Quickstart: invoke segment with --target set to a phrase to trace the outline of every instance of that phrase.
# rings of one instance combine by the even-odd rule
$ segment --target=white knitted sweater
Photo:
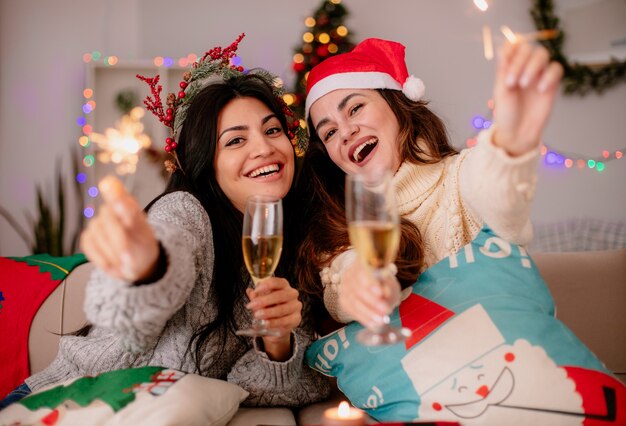
[[[518,157],[511,157],[502,149],[494,146],[491,140],[493,129],[479,133],[477,146],[462,151],[459,155],[451,156],[436,164],[430,165],[420,165],[404,162],[394,176],[394,181],[400,215],[414,223],[421,232],[425,248],[425,261],[422,269],[426,269],[470,242],[485,224],[501,237],[517,244],[528,244],[532,238],[532,228],[529,217],[536,184],[536,169],[540,155],[537,149]],[[320,273],[324,290],[324,301],[327,309],[336,321],[346,323],[353,319],[339,309],[338,300],[343,272],[356,258],[356,253],[351,249],[334,258]]]

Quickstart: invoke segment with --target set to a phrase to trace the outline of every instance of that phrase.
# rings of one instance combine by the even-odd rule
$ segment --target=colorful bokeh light
[[[86,155],[83,159],[83,165],[86,167],[91,167],[94,165],[95,161],[95,159],[93,155]]]
[[[626,148],[614,151],[603,149],[598,156],[589,158],[579,154],[559,152],[542,143],[539,148],[541,156],[543,156],[543,164],[547,167],[555,169],[571,169],[575,168],[582,169],[589,169],[601,172],[605,170],[607,162],[623,158],[623,152]],[[493,123],[491,119],[493,116],[494,103],[493,99],[488,99],[487,104],[490,110],[486,117],[479,114],[475,115],[471,120],[472,127],[478,132],[491,127]],[[466,146],[470,148],[476,145],[477,141],[476,136],[466,138]]]

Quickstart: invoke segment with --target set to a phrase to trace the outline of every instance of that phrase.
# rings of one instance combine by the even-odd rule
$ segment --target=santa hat
[[[423,95],[425,88],[422,80],[413,76],[409,76],[405,62],[405,47],[401,44],[396,42],[374,38],[370,38],[363,41],[350,52],[330,57],[319,64],[310,71],[307,82],[305,113],[307,119],[311,105],[320,98],[331,91],[339,89],[386,89],[401,90],[407,98],[417,102]]]

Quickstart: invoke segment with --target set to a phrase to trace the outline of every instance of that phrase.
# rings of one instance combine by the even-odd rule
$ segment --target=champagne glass
[[[254,286],[258,285],[259,281],[272,276],[278,263],[282,251],[283,233],[283,213],[281,199],[267,196],[256,195],[247,199],[244,212],[242,239],[242,246],[244,261],[247,269],[251,276]],[[236,335],[253,336],[280,336],[279,331],[266,328],[266,321],[254,319],[251,327],[247,329],[237,330]]]
[[[383,280],[394,278],[389,270],[389,265],[394,261],[398,251],[400,238],[399,217],[397,209],[391,173],[387,171],[367,174],[346,175],[346,211],[350,241],[361,260],[377,281],[382,285]],[[360,343],[371,346],[376,345],[394,344],[403,341],[411,334],[410,330],[403,328],[397,328],[391,325],[389,315],[383,315],[380,323],[360,331],[357,335],[357,339]]]

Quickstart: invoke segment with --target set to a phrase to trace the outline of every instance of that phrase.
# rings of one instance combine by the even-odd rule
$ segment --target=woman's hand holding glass
[[[246,307],[251,310],[255,319],[263,321],[265,327],[276,333],[272,335],[262,336],[266,352],[271,359],[276,361],[288,359],[291,355],[291,332],[300,325],[302,318],[302,304],[299,299],[299,292],[291,286],[285,278],[271,277],[260,281],[254,289],[248,287],[247,292],[250,301]]]
[[[99,207],[97,215],[89,221],[88,225],[81,235],[80,245],[83,252],[91,262],[111,276],[120,279],[131,282],[141,281],[150,277],[155,271],[159,257],[159,245],[143,211],[135,199],[125,189],[122,183],[116,177],[108,176],[102,180],[99,186],[104,203]]]
[[[384,295],[387,287],[385,283],[393,278],[390,267],[398,252],[400,237],[399,217],[396,204],[391,171],[380,171],[367,174],[346,175],[346,215],[350,240],[366,270],[379,285],[378,293]],[[372,323],[371,319],[366,323],[369,327],[357,333],[357,341],[367,345],[373,345],[394,344],[404,340],[410,335],[410,331],[402,327],[398,328],[390,325],[390,319],[387,313],[381,317],[381,321]],[[360,292],[368,292],[369,288],[361,288]]]
[[[357,321],[369,328],[374,328],[382,323],[385,315],[389,314],[393,308],[399,304],[401,295],[401,287],[394,274],[390,273],[379,280],[375,279],[367,270],[367,266],[363,264],[361,260],[357,258],[341,273],[341,285],[338,293],[340,310],[350,318]]]

